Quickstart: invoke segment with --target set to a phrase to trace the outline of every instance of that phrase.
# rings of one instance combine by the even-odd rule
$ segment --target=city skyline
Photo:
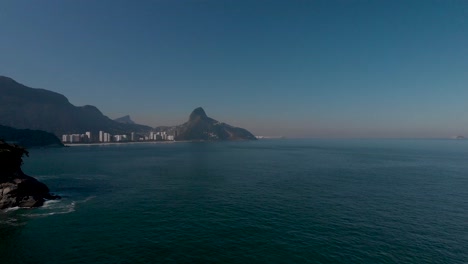
[[[402,138],[468,136],[468,105],[463,98],[468,98],[468,73],[468,3],[463,1],[302,1],[283,2],[273,1],[142,1],[135,3],[123,1],[75,2],[47,1],[48,5],[36,5],[31,1],[4,1],[0,16],[0,43],[1,57],[0,73],[30,87],[47,89],[63,94],[75,105],[94,105],[112,119],[129,114],[137,123],[153,127],[165,125],[172,126],[184,123],[190,110],[202,105],[216,119],[248,130],[257,135],[297,137],[342,138],[390,137]]]
[[[130,142],[165,141],[175,141],[175,134],[169,134],[164,131],[160,132],[156,132],[140,133],[131,132],[123,134],[112,134],[107,132],[101,129],[96,135],[89,131],[84,132],[86,133],[81,133],[61,134],[61,142],[67,144],[72,143],[119,143]]]

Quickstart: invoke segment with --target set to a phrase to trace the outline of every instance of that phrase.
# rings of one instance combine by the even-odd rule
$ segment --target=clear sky
[[[249,130],[258,135],[283,135],[293,137],[448,137],[454,135],[468,135],[468,1],[415,1],[378,0],[372,1],[286,1],[238,0],[90,1],[10,1],[0,0],[0,73],[28,86],[47,89],[64,94],[75,105],[93,104],[112,119],[129,113],[135,121],[152,126],[180,124],[186,120],[192,109],[201,105],[211,117]]]

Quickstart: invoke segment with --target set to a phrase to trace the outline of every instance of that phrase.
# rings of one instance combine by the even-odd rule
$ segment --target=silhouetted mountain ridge
[[[131,119],[129,115],[124,116],[119,118],[117,118],[113,120],[120,123],[129,124],[135,124],[135,122]]]
[[[0,124],[16,128],[42,130],[53,133],[57,135],[72,133],[83,133],[88,130],[96,134],[100,129],[110,133],[115,134],[134,132],[139,132],[141,133],[150,131],[152,127],[141,125],[120,123],[113,120],[102,114],[100,110],[94,106],[87,105],[79,107],[72,105],[64,95],[43,89],[31,88],[21,84],[8,77],[0,76],[0,118]]]
[[[160,131],[165,131],[171,134],[175,134],[175,140],[204,141],[242,140],[256,140],[256,137],[251,133],[245,129],[232,126],[218,121],[207,116],[203,108],[199,107],[192,111],[187,122],[181,125],[172,127],[160,127],[156,129]]]

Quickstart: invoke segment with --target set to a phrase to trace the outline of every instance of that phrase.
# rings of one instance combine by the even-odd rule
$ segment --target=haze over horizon
[[[190,112],[199,105],[214,119],[245,128],[257,135],[300,137],[381,137],[410,138],[468,136],[468,1],[165,1],[44,1],[39,5],[32,1],[8,1],[2,1],[0,12],[0,75],[7,76],[27,86],[46,89],[63,94],[75,105],[94,105],[112,119],[129,114],[137,123],[153,126],[181,124],[186,121]]]

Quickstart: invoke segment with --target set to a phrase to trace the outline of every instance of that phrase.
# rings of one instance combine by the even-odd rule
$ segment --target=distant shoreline
[[[132,142],[108,142],[102,143],[104,142],[98,143],[87,143],[67,144],[64,143],[65,148],[66,147],[86,146],[95,146],[93,145],[100,146],[111,145],[130,144],[155,144],[170,144],[178,142],[185,142],[183,141],[134,141]]]

